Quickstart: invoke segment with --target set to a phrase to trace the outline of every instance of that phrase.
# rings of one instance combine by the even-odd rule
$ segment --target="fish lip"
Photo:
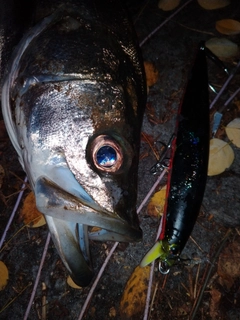
[[[46,215],[67,221],[69,221],[69,211],[71,214],[71,222],[83,224],[90,226],[96,226],[117,234],[119,239],[124,242],[133,242],[142,240],[142,231],[140,227],[138,228],[130,224],[116,213],[108,211],[94,202],[90,203],[78,197],[59,187],[57,184],[45,177],[41,176],[36,180],[35,187],[36,205],[39,211]],[[68,210],[68,217],[66,217],[66,213]]]

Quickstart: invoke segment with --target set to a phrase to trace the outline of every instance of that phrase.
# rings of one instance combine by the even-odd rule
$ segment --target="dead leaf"
[[[222,140],[215,138],[210,140],[210,150],[209,157],[208,172],[208,176],[218,175],[219,174],[223,172],[228,168],[230,167],[234,159],[234,154],[233,150],[229,144]]]
[[[230,4],[230,0],[198,0],[199,5],[205,9],[208,10],[213,10],[217,9],[222,8]]]
[[[29,227],[36,228],[45,225],[46,223],[44,216],[41,212],[40,213],[36,207],[36,204],[35,197],[33,192],[30,192],[27,196],[24,201],[23,206],[20,213],[20,219],[22,219],[24,223],[25,224]]]
[[[240,262],[240,239],[238,236],[234,241],[229,243],[222,251],[219,257],[217,272],[221,279],[220,283],[229,289],[230,289],[234,283],[235,279],[239,278],[240,276],[240,270],[239,266]]]
[[[159,0],[158,5],[158,7],[164,11],[168,11],[173,10],[180,4],[180,0]]]
[[[185,304],[181,305],[177,310],[177,314],[179,318],[180,317],[183,318],[181,317],[186,316],[190,313],[190,309],[189,305]]]
[[[159,76],[159,72],[158,71],[152,62],[146,61],[144,61],[144,65],[146,76],[147,86],[150,87],[154,85],[157,81]]]
[[[239,49],[237,44],[225,38],[210,38],[205,44],[205,46],[213,52],[217,57],[222,58],[231,58],[237,56]]]
[[[109,313],[109,317],[111,318],[116,317],[116,313],[117,315],[116,310],[114,307],[111,307]]]
[[[214,288],[210,290],[211,298],[209,312],[212,319],[217,319],[219,315],[219,311],[218,313],[221,296],[221,293],[216,289]]]
[[[94,226],[94,228],[93,226],[90,230],[91,233],[97,232],[102,230],[102,228]]]
[[[71,275],[68,275],[67,280],[67,284],[71,287],[75,289],[82,289],[82,287],[78,286],[72,279],[70,276]]]
[[[9,277],[8,270],[4,262],[2,261],[0,261],[0,291],[4,289],[7,284]]]
[[[148,281],[150,273],[150,266],[142,268],[139,266],[137,266],[132,274],[129,279],[126,285],[121,299],[120,306],[120,311],[122,318],[126,320],[130,319],[134,316],[141,316],[143,313],[146,301],[146,297],[148,285]]]
[[[224,19],[216,22],[216,30],[220,33],[227,35],[232,35],[239,34],[240,32],[240,22],[236,20],[230,19]]]
[[[150,200],[147,207],[147,212],[149,216],[158,217],[162,216],[163,215],[164,207],[166,199],[166,194],[167,186],[165,185],[160,191],[156,192]]]
[[[235,145],[239,148],[240,148],[240,118],[236,118],[230,122],[225,128],[226,133],[229,140]]]

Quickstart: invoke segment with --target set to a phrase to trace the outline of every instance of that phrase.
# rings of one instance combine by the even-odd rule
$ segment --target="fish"
[[[190,236],[198,216],[204,195],[207,178],[209,151],[210,131],[209,110],[208,74],[205,48],[204,43],[200,43],[192,70],[188,80],[183,100],[178,112],[178,118],[172,144],[172,150],[170,159],[166,198],[163,217],[161,222],[162,226],[159,238],[153,246],[147,253],[141,261],[140,266],[144,267],[156,259],[160,259],[160,271],[165,274],[169,272],[170,267],[177,261]]]
[[[71,0],[66,2],[61,0],[40,0],[32,1],[27,10],[26,21],[14,19],[19,11],[15,8],[11,21],[20,27],[13,41],[2,49],[6,64],[1,96],[3,117],[9,136],[34,193],[38,210],[44,214],[54,244],[65,266],[74,282],[80,286],[88,286],[94,277],[93,265],[90,254],[89,240],[134,242],[143,239],[136,211],[140,133],[146,101],[146,83],[142,57],[135,31],[124,4],[120,1],[102,0]],[[100,227],[99,231],[91,232],[91,227]],[[5,28],[5,38],[9,29]]]

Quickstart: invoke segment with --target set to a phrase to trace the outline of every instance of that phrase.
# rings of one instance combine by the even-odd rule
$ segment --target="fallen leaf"
[[[6,266],[3,261],[0,261],[0,291],[4,289],[7,284],[9,277],[8,270]]]
[[[165,185],[160,191],[156,192],[150,200],[147,207],[147,212],[149,216],[158,217],[162,216],[166,199],[166,192],[167,186]]]
[[[43,214],[37,210],[36,205],[35,197],[33,192],[30,192],[25,199],[23,203],[23,206],[20,213],[20,219],[22,219],[24,223],[25,224],[29,227],[36,228],[45,225],[46,223],[45,219]]]
[[[238,45],[229,40],[225,38],[210,38],[205,44],[205,46],[213,52],[217,57],[222,58],[230,58],[234,57],[238,54],[239,50]]]
[[[120,311],[122,318],[126,320],[130,319],[134,316],[139,316],[139,320],[143,313],[146,301],[146,297],[148,285],[148,281],[150,273],[150,266],[142,268],[139,266],[137,266],[132,274],[129,279],[125,287],[120,303]]]
[[[67,284],[71,287],[75,289],[82,289],[82,287],[78,286],[72,279],[70,276],[71,275],[68,275],[67,280]]]
[[[178,317],[188,316],[186,315],[188,315],[190,311],[189,309],[190,309],[188,305],[186,304],[184,304],[177,309],[177,313]]]
[[[213,288],[210,291],[211,297],[209,311],[210,315],[212,318],[213,319],[217,319],[219,316],[219,307],[221,296],[221,294],[217,289]]]
[[[208,176],[218,175],[219,174],[225,171],[225,169],[229,168],[231,165],[234,159],[234,154],[233,150],[229,144],[222,140],[215,138],[210,140],[209,165],[208,163]]]
[[[93,232],[91,233],[97,232],[102,230],[102,228],[94,226],[94,227],[91,228],[90,232]]]
[[[158,3],[158,7],[164,11],[168,11],[173,10],[180,4],[180,0],[160,0]]]
[[[111,307],[109,312],[109,316],[110,318],[115,317],[116,317],[116,313],[117,315],[116,310],[114,307]]]
[[[240,118],[236,118],[230,122],[225,128],[226,133],[229,140],[235,145],[239,148],[240,148]]]
[[[240,270],[239,266],[240,262],[240,238],[236,237],[233,242],[230,242],[222,251],[219,257],[217,271],[218,275],[221,277],[220,282],[223,285],[229,289],[231,288],[234,283],[235,279],[239,278],[240,276]]]
[[[240,22],[236,20],[230,19],[224,19],[216,22],[216,30],[220,33],[227,35],[232,35],[239,34],[240,32]]]
[[[230,0],[198,0],[199,5],[205,9],[210,10],[212,10],[222,8],[230,4]]]
[[[157,81],[159,76],[159,72],[158,71],[152,62],[148,61],[144,61],[144,65],[146,77],[147,87],[150,87],[154,85]]]

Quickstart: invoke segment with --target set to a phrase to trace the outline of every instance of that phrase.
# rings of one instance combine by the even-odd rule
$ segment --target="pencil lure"
[[[146,255],[141,262],[142,267],[146,266],[154,260],[159,258],[165,271],[174,264],[182,251],[191,233],[199,213],[204,194],[207,176],[209,148],[209,108],[208,85],[207,67],[204,44],[200,44],[195,61],[186,89],[182,104],[179,109],[178,118],[169,169],[169,174],[167,190],[167,199],[165,205],[162,223],[162,230],[158,240]]]

